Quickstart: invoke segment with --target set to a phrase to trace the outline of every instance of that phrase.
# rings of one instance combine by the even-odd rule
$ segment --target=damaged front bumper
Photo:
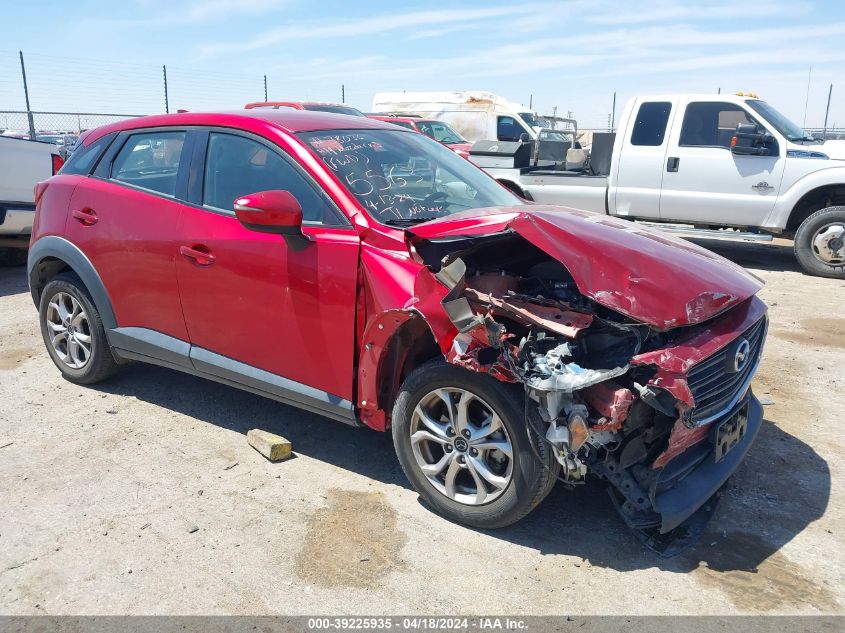
[[[664,534],[678,527],[710,499],[725,483],[744,459],[762,424],[762,406],[750,391],[745,399],[730,413],[712,425],[709,440],[683,453],[664,466],[649,495],[654,512],[660,516],[659,532]],[[729,438],[735,442],[725,453],[718,433],[727,425],[736,425],[737,429]]]

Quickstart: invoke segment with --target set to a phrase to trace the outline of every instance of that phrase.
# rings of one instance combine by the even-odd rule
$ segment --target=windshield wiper
[[[412,218],[396,218],[384,221],[383,223],[390,226],[411,226],[437,219],[439,218],[435,216],[417,216]]]

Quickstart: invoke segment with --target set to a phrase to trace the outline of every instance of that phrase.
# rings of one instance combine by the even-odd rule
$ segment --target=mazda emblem
[[[750,343],[744,338],[736,342],[732,356],[728,354],[728,371],[731,373],[737,373],[743,370],[747,363],[750,356]]]

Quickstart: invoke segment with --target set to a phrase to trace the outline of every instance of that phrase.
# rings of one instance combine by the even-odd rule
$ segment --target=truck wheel
[[[520,520],[545,498],[556,481],[558,466],[547,443],[532,433],[531,440],[525,420],[524,394],[516,387],[504,384],[487,375],[473,372],[447,363],[439,359],[420,366],[410,374],[402,385],[393,409],[392,430],[394,445],[402,468],[415,489],[435,511],[453,521],[477,528],[498,528]]]
[[[107,379],[119,369],[110,350],[100,316],[85,286],[75,274],[61,273],[48,283],[42,293],[39,306],[39,318],[43,340],[53,361],[67,380],[80,384],[92,384]]]
[[[797,260],[806,273],[817,276],[840,279],[845,279],[845,206],[834,206],[816,211],[801,223],[794,238],[794,249]]]

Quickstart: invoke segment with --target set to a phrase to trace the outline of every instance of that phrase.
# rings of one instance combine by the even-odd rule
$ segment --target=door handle
[[[215,262],[216,257],[209,251],[208,247],[201,245],[196,245],[192,247],[184,246],[180,246],[179,251],[181,255],[188,259],[192,260],[197,264],[203,266],[208,266]]]
[[[78,221],[84,226],[92,226],[98,222],[98,218],[94,210],[86,207],[86,208],[71,210],[71,216]]]
[[[680,159],[679,157],[669,157],[667,161],[667,172],[677,172],[678,170]]]

